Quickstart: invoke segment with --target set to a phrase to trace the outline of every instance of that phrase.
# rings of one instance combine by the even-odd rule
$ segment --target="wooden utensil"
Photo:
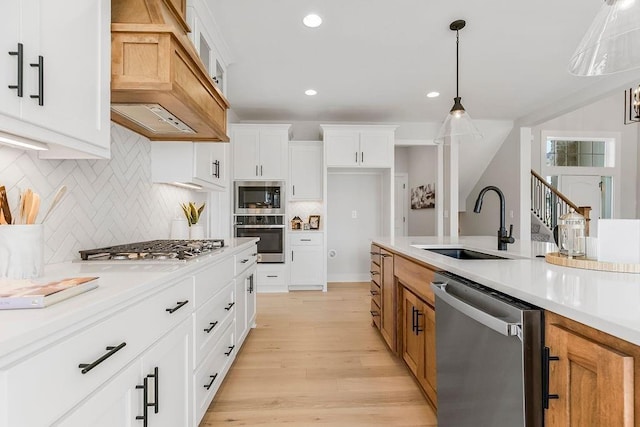
[[[0,206],[0,225],[6,225],[8,224],[5,218],[3,209],[1,205]]]
[[[27,219],[27,224],[35,224],[36,219],[39,211],[40,203],[40,198],[38,194],[36,193],[32,193],[32,202],[29,211]]]
[[[32,190],[28,188],[25,192],[23,196],[23,200],[24,200],[22,208],[23,208],[20,216],[21,218],[21,224],[27,224],[28,218],[33,200],[33,194]]]
[[[67,189],[66,185],[62,185],[58,190],[55,195],[53,200],[49,208],[45,214],[41,222],[43,223],[54,208],[60,201],[65,194]]]
[[[0,220],[4,219],[5,223],[10,224],[12,223],[12,217],[9,206],[8,201],[6,190],[4,186],[0,186],[0,207],[2,208],[3,214],[3,218],[1,219]]]

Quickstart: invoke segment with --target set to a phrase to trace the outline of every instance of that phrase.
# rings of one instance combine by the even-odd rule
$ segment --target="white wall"
[[[20,191],[30,188],[42,197],[41,214],[48,208],[57,189],[63,184],[68,187],[67,193],[60,204],[47,219],[45,226],[45,264],[79,259],[78,251],[122,243],[169,238],[171,220],[179,209],[179,203],[191,201],[199,203],[205,201],[206,194],[162,184],[151,184],[151,161],[149,140],[113,123],[111,129],[111,160],[40,160],[35,152],[18,150],[0,145],[0,184],[7,188],[10,205],[15,209]],[[207,217],[215,206],[207,206],[204,212]]]
[[[415,146],[408,149],[409,175],[409,190],[411,195],[411,189],[421,185],[435,184],[437,177],[437,146]],[[431,236],[436,235],[436,209],[413,209],[409,208],[408,215],[408,232],[410,236]],[[436,203],[441,203],[440,195],[436,194]]]
[[[381,212],[382,200],[382,174],[371,172],[359,172],[329,171],[327,177],[327,251],[336,250],[336,257],[327,259],[327,282],[362,281],[368,281],[370,276],[370,240],[382,234],[383,216]],[[354,210],[357,214],[357,218],[351,218]]]
[[[395,173],[409,173],[409,147],[400,147],[396,146],[394,152],[394,165]]]

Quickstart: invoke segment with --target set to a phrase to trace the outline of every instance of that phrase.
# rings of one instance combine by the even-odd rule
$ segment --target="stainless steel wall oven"
[[[235,215],[234,233],[236,237],[260,237],[257,246],[259,263],[282,263],[286,260],[284,259],[285,239],[285,230],[284,215]]]

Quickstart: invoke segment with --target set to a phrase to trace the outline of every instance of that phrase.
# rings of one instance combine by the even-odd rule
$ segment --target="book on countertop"
[[[7,309],[42,308],[98,287],[97,277],[74,277],[43,283],[39,283],[33,280],[10,280],[4,279],[0,280],[0,310]]]

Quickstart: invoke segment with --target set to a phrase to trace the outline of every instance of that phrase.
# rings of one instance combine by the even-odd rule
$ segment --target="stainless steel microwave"
[[[281,181],[236,181],[234,185],[234,213],[237,215],[264,215],[285,214],[285,200],[284,196],[285,190],[285,184]]]

